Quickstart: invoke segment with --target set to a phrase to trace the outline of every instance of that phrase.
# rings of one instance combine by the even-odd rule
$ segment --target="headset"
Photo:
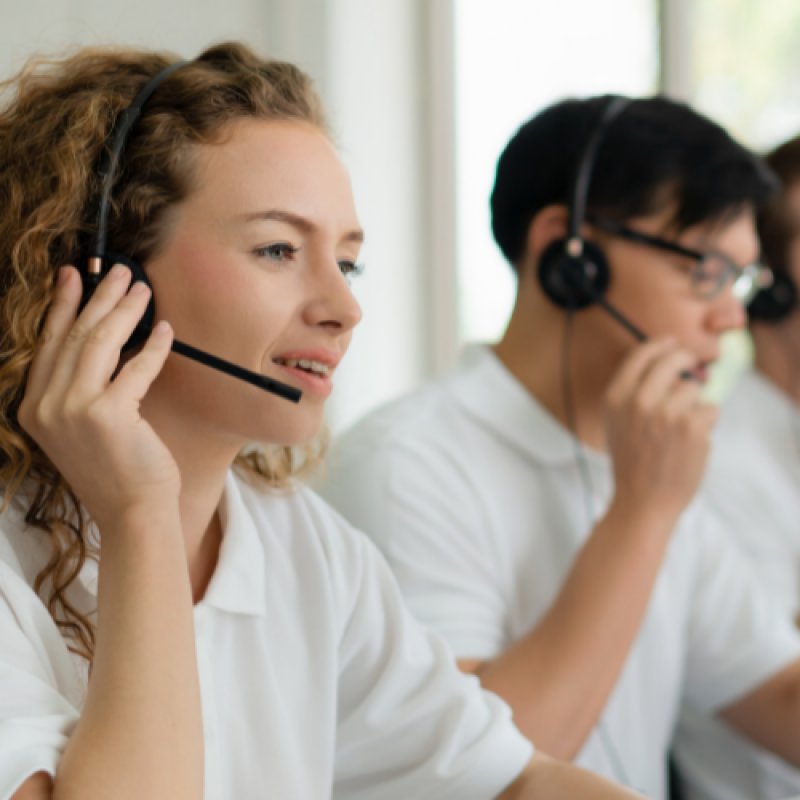
[[[628,98],[615,96],[608,101],[580,159],[569,209],[567,236],[551,243],[540,256],[537,272],[539,282],[546,296],[557,306],[570,312],[579,311],[591,305],[598,305],[641,342],[646,341],[646,335],[626,317],[608,302],[605,295],[611,281],[611,273],[607,258],[600,247],[582,237],[581,230],[586,218],[586,208],[591,178],[599,148],[612,124],[634,101]]]
[[[747,311],[749,320],[775,324],[784,321],[798,306],[798,289],[788,270],[772,268],[772,280],[770,285],[760,289],[748,306]]]
[[[145,271],[132,257],[107,250],[107,230],[112,188],[122,155],[146,103],[160,85],[176,71],[189,62],[181,61],[174,63],[149,80],[115,122],[111,147],[105,149],[97,168],[96,174],[101,186],[97,215],[96,231],[84,253],[79,270],[82,281],[83,292],[80,308],[84,307],[113,265],[122,264],[132,271],[131,283],[139,281],[150,287]],[[171,347],[174,352],[295,403],[303,396],[300,390],[281,382],[248,370],[174,339]],[[147,308],[132,335],[122,348],[122,353],[144,343],[151,331],[155,320],[155,302],[152,293]]]

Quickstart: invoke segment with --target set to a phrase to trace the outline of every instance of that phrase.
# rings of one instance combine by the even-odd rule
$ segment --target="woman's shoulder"
[[[318,566],[327,572],[360,571],[366,552],[371,546],[366,536],[356,529],[311,488],[304,486],[278,492],[267,491],[238,477],[237,483],[242,499],[250,514],[261,539],[268,549],[276,547],[304,561],[304,568],[310,566],[310,561],[316,560]]]
[[[235,476],[236,484],[244,504],[252,516],[260,533],[270,530],[274,532],[282,531],[294,537],[358,539],[361,535],[311,487],[298,485],[289,489],[271,490],[250,482],[240,476]]]

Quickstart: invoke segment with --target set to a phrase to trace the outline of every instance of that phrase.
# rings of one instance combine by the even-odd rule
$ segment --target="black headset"
[[[150,287],[145,271],[132,257],[107,250],[107,229],[113,183],[125,148],[148,100],[160,85],[187,62],[180,61],[174,63],[149,80],[126,109],[121,112],[114,125],[113,139],[110,148],[105,149],[98,165],[96,174],[101,184],[96,230],[82,259],[80,268],[83,290],[81,309],[86,305],[101,282],[113,265],[122,264],[132,272],[131,283],[139,281]],[[300,400],[302,393],[296,388],[243,368],[174,339],[171,347],[174,352],[296,403]],[[155,320],[155,302],[152,293],[147,309],[130,338],[122,348],[123,352],[145,342],[151,331]]]
[[[602,112],[599,121],[582,154],[577,171],[568,218],[568,235],[550,244],[540,256],[537,272],[539,282],[546,296],[558,307],[573,312],[595,305],[599,305],[639,341],[646,341],[645,334],[606,300],[605,295],[611,281],[611,273],[607,258],[600,247],[582,238],[581,230],[586,218],[586,208],[592,173],[600,146],[612,124],[634,101],[626,97],[614,96],[609,99]]]
[[[787,318],[798,306],[798,292],[796,284],[787,270],[772,268],[772,281],[769,286],[760,289],[747,307],[748,320],[770,323],[778,323]]]

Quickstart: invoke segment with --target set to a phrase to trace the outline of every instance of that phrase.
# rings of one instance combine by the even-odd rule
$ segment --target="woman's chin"
[[[323,419],[321,415],[317,418],[298,420],[287,420],[284,425],[275,425],[273,420],[268,430],[264,430],[257,439],[274,445],[292,447],[301,447],[310,443],[320,434],[323,426]]]

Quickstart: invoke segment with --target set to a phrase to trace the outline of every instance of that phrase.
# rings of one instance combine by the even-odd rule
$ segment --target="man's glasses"
[[[732,284],[734,296],[745,306],[750,302],[758,291],[771,285],[773,276],[769,269],[756,263],[741,268],[728,256],[714,251],[702,252],[696,251],[666,240],[636,231],[614,221],[601,217],[587,216],[587,221],[597,229],[632,242],[643,244],[668,252],[680,255],[695,262],[690,271],[692,290],[696,297],[709,300],[716,297]]]

